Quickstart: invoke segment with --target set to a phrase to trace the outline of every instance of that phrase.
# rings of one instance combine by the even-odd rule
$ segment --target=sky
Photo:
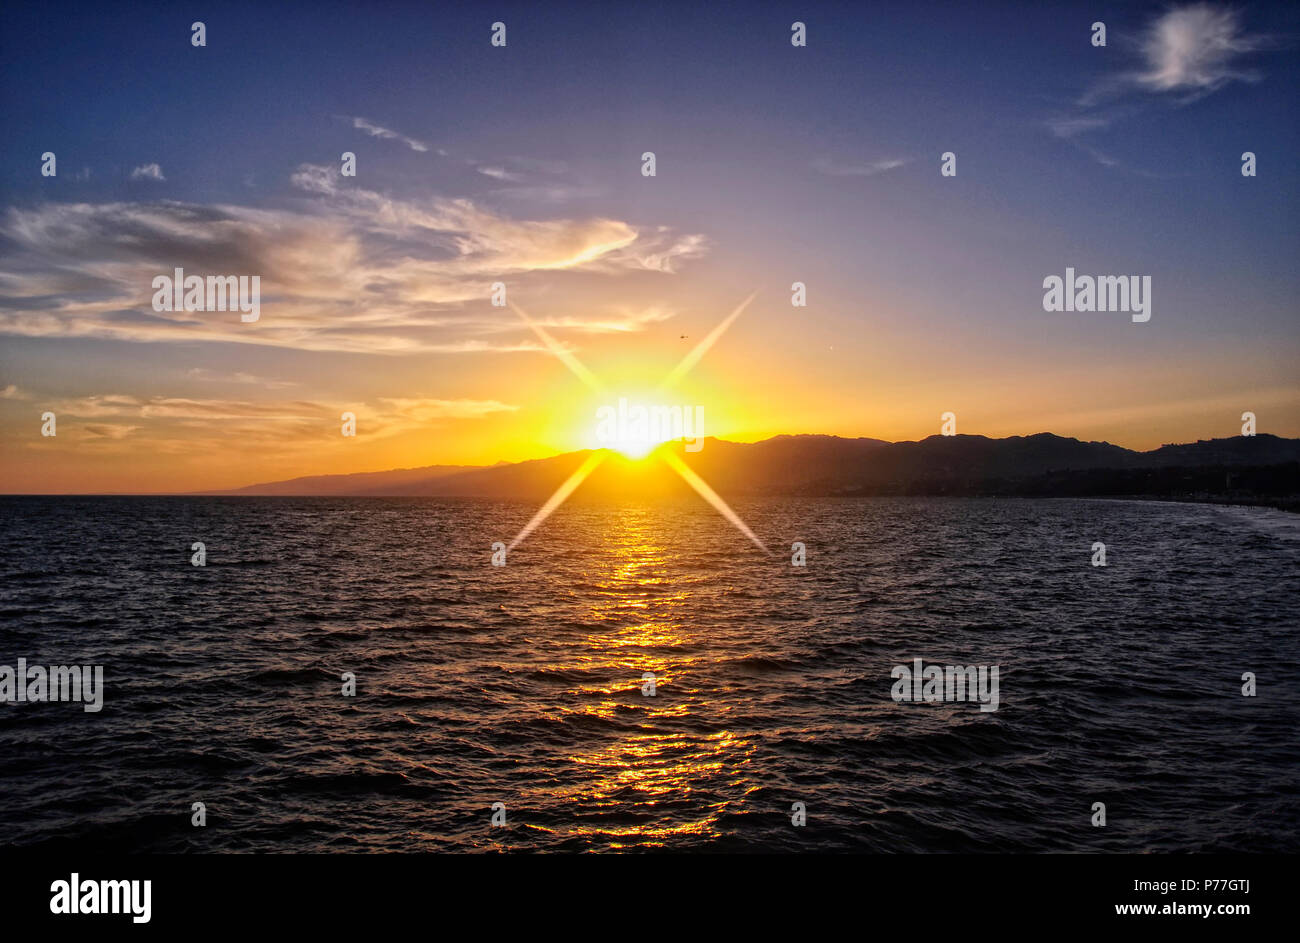
[[[501,4],[202,4],[202,10],[12,2],[0,9],[0,94],[7,131],[0,143],[0,492],[195,491],[305,475],[522,460],[596,446],[596,409],[619,398],[703,408],[705,434],[743,442],[791,432],[913,440],[937,433],[949,410],[960,433],[1000,436],[1048,432],[1139,448],[1240,434],[1243,411],[1255,412],[1259,431],[1300,437],[1297,79],[1300,8],[1294,4],[911,3]],[[1044,279],[1070,267],[1080,274],[1151,276],[1151,320],[1140,324],[1122,312],[1044,312]],[[248,324],[235,312],[154,310],[152,279],[180,267],[188,274],[260,276],[260,318]],[[657,383],[751,294],[756,297],[667,395]],[[595,393],[548,347],[543,334],[602,381]],[[505,283],[510,307],[491,304],[493,283]],[[1257,176],[1241,175],[1243,152],[1256,154]],[[792,306],[792,283],[805,283],[807,306]],[[791,45],[793,22],[806,24],[806,46]],[[356,176],[341,174],[343,152],[356,154]],[[343,412],[357,416],[356,436],[341,434]],[[206,46],[190,43],[195,19],[204,22]],[[44,412],[56,414],[57,435],[42,436]],[[1092,45],[1095,21],[1106,23],[1106,46]],[[944,152],[956,154],[954,177],[940,173]],[[493,22],[505,23],[505,46],[492,46]],[[55,153],[56,176],[41,175],[45,152]],[[643,175],[643,153],[655,152],[655,176]]]

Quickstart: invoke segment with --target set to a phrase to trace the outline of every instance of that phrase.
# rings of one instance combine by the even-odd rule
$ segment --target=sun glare
[[[680,439],[688,442],[688,447],[696,446],[702,436],[703,406],[668,405],[620,395],[616,402],[605,403],[596,409],[594,430],[597,446],[611,449],[633,459],[642,459],[664,443]]]
[[[614,447],[621,455],[634,460],[641,460],[647,457],[661,443],[648,440],[634,441],[620,442]]]
[[[617,406],[607,401],[595,410],[595,434],[600,444],[537,512],[514,539],[508,549],[512,549],[525,539],[602,463],[612,450],[633,461],[638,461],[653,453],[661,456],[670,467],[759,549],[766,553],[766,547],[719,495],[672,450],[659,450],[657,446],[681,438],[687,452],[698,452],[703,444],[703,407],[699,405],[666,405],[629,400],[628,396],[619,396]],[[658,386],[656,394],[668,393],[755,298],[755,292],[737,307],[706,339],[698,344]],[[559,346],[551,336],[519,307],[511,303],[512,307],[547,346],[594,392],[603,398],[608,394],[600,381],[570,352]]]

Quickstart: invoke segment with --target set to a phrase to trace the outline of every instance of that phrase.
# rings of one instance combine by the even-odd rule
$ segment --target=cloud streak
[[[350,121],[355,129],[361,130],[371,136],[386,140],[396,141],[417,152],[426,152],[430,149],[427,144],[387,128],[377,125],[363,117],[354,116],[343,119]]]
[[[102,450],[127,452],[144,446],[163,451],[176,450],[210,454],[271,450],[285,454],[318,448],[323,441],[339,438],[342,412],[355,413],[361,434],[373,442],[452,422],[471,421],[518,410],[518,406],[493,400],[417,398],[380,398],[371,403],[329,403],[309,400],[258,402],[241,399],[213,399],[165,396],[144,396],[116,393],[55,400],[44,404],[59,416],[59,438],[84,443]]]
[[[10,208],[0,219],[0,333],[34,337],[82,337],[151,342],[219,342],[282,346],[305,350],[380,353],[464,353],[539,350],[514,319],[487,304],[493,282],[510,278],[513,288],[549,273],[580,270],[613,274],[637,271],[671,272],[708,251],[704,238],[602,218],[528,220],[511,218],[464,199],[403,200],[344,184],[335,168],[303,164],[291,178],[301,197],[295,209],[269,209],[176,202],[43,204],[30,208]],[[238,312],[154,312],[151,279],[179,267],[190,274],[261,275],[261,319],[255,324],[240,323]],[[647,321],[596,316],[576,321],[573,328],[594,333],[632,329]]]
[[[847,176],[872,176],[905,166],[909,161],[903,159],[883,159],[865,163],[844,164],[835,162],[826,158],[817,158],[812,165],[813,169],[820,173],[830,176],[842,177]]]

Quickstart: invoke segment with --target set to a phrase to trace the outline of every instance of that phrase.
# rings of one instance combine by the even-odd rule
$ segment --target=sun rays
[[[739,516],[702,478],[671,450],[659,450],[653,453],[659,457],[705,500],[761,551],[767,553],[767,548]],[[511,542],[508,549],[513,550],[548,518],[608,456],[608,451],[599,450],[592,453],[549,498]],[[680,361],[658,386],[660,392],[669,391],[695,366],[758,295],[755,290]],[[509,305],[548,348],[585,384],[595,392],[602,393],[606,389],[598,378],[567,348],[561,344],[514,302],[510,300]]]

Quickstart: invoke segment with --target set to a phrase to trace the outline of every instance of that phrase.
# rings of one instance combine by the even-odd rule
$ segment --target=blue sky
[[[463,10],[430,4],[223,4],[159,11],[129,5],[9,4],[0,15],[6,136],[0,144],[0,380],[0,432],[27,451],[31,409],[53,402],[107,432],[84,439],[126,476],[133,442],[196,463],[197,432],[163,422],[174,400],[216,402],[214,417],[295,421],[268,430],[259,448],[310,437],[312,409],[275,410],[289,398],[329,414],[338,402],[368,406],[393,447],[327,462],[376,468],[412,452],[412,415],[438,426],[437,444],[420,451],[429,462],[513,459],[575,447],[566,421],[533,408],[572,381],[523,326],[476,300],[498,265],[557,336],[607,371],[651,374],[756,287],[761,298],[702,365],[694,395],[717,398],[718,434],[750,439],[782,430],[909,438],[935,433],[939,407],[972,418],[962,431],[1002,435],[1047,430],[1134,446],[1236,433],[1241,410],[1255,408],[1264,431],[1300,436],[1296,105],[1300,11],[1294,4],[910,4],[504,4]],[[133,287],[148,272],[187,260],[267,268],[270,299],[257,335],[228,322],[197,328],[154,319]],[[1121,314],[1045,314],[1040,282],[1070,265],[1087,273],[1152,275],[1153,321],[1136,326]],[[15,482],[50,473],[50,450],[2,470]],[[316,292],[340,243],[337,264],[364,274]],[[313,464],[295,444],[273,460],[277,473]],[[358,154],[356,179],[331,177],[344,150]],[[789,284],[808,283],[810,307],[789,307]],[[275,280],[302,257],[326,271]],[[42,152],[57,153],[58,177],[39,176]],[[1242,151],[1257,153],[1259,176],[1240,176]],[[808,47],[790,46],[792,21],[807,23]],[[942,152],[957,153],[957,177],[939,176]],[[640,154],[657,153],[657,177],[640,176]],[[494,20],[507,23],[507,47],[489,45]],[[207,47],[189,45],[193,20],[207,25]],[[1093,21],[1106,22],[1107,47],[1090,45]],[[381,306],[365,302],[377,282],[390,286]],[[565,262],[574,246],[592,249],[590,261]],[[772,376],[789,388],[773,399]]]

